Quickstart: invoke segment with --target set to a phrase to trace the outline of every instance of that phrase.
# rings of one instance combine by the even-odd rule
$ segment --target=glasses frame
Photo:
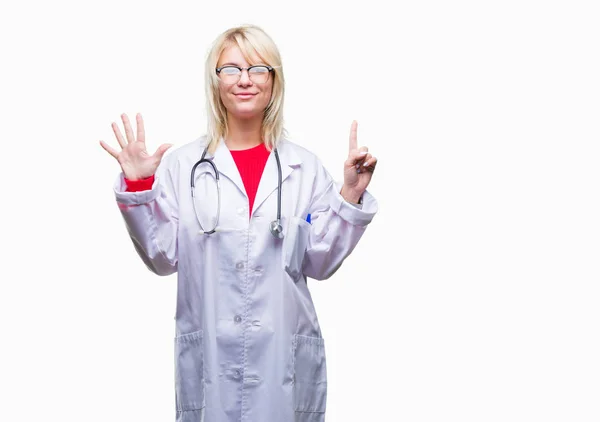
[[[254,68],[259,67],[267,68],[269,73],[268,72],[269,76],[274,70],[274,67],[267,65],[254,65],[246,68],[238,66],[232,65],[224,65],[226,66],[219,67],[215,69],[218,76],[224,67],[225,68],[237,68],[240,72],[239,76],[236,82],[235,82],[228,84],[226,83],[220,78],[221,82],[225,83],[226,85],[232,85],[236,83],[238,83],[241,78],[244,69],[248,72],[248,76],[250,80],[252,80],[250,74],[250,69]],[[257,83],[257,82],[252,81],[252,82]],[[267,76],[267,80],[268,82],[268,78]],[[266,83],[266,80],[265,82],[262,83]]]

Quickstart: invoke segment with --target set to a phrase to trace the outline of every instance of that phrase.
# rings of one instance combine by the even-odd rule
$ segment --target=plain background
[[[132,0],[79,2],[59,0],[5,4],[0,8],[1,76],[2,279],[0,294],[1,345],[0,350],[0,421],[60,420],[65,421],[174,421],[173,346],[176,279],[152,275],[136,255],[116,206],[112,186],[119,171],[118,163],[97,144],[101,138],[117,146],[109,125],[123,113],[144,115],[150,152],[166,141],[179,146],[204,134],[203,63],[210,44],[225,29],[245,22],[261,25],[281,49],[287,85],[285,124],[297,141],[317,154],[335,178],[341,178],[351,121],[357,118],[359,145],[367,145],[380,162],[369,189],[379,200],[380,210],[352,256],[330,280],[310,283],[326,342],[329,382],[327,421],[485,422],[498,421],[600,421],[600,278],[599,121],[600,111],[599,14],[592,1],[435,1],[354,3],[250,1],[152,3]]]

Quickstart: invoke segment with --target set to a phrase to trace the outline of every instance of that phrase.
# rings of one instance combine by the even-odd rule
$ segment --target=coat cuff
[[[362,195],[362,203],[360,207],[345,201],[340,193],[342,186],[342,184],[338,182],[334,182],[331,187],[333,191],[330,197],[330,205],[333,211],[350,224],[358,226],[366,226],[371,222],[378,209],[378,204],[376,199],[366,190]]]
[[[124,180],[127,186],[127,191],[132,192],[142,191],[151,189],[155,178],[155,174],[147,178],[138,180],[130,180],[124,177]]]
[[[128,187],[124,177],[123,173],[120,173],[115,182],[113,188],[117,202],[124,205],[139,205],[148,203],[154,200],[159,196],[160,192],[158,180],[158,177],[155,177],[150,190],[146,190],[134,192],[127,191]]]

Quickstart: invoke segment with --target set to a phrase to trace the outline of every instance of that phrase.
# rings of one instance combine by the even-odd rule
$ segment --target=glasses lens
[[[232,84],[236,83],[239,79],[241,73],[239,69],[235,67],[225,67],[223,68],[222,68],[219,74],[222,81],[227,84]]]
[[[256,83],[265,83],[268,79],[269,74],[269,70],[267,67],[263,66],[256,66],[249,69],[249,76],[252,81]]]

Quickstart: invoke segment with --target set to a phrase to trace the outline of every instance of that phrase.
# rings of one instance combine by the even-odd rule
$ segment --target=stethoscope
[[[218,229],[218,224],[220,215],[221,201],[221,196],[219,172],[216,165],[213,160],[205,158],[208,148],[206,146],[201,157],[201,158],[193,167],[191,171],[191,193],[193,206],[195,214],[201,229],[200,233],[203,234],[210,235],[218,231],[226,231],[226,229]],[[217,186],[217,211],[215,225],[211,230],[204,230],[199,218],[196,208],[195,192],[195,172],[197,167],[203,163],[208,163],[213,168]],[[283,237],[283,229],[281,223],[281,197],[282,175],[280,160],[277,149],[274,147],[274,152],[277,164],[278,172],[278,187],[277,210],[277,215],[276,219],[270,223],[269,230],[274,237],[279,239]]]

